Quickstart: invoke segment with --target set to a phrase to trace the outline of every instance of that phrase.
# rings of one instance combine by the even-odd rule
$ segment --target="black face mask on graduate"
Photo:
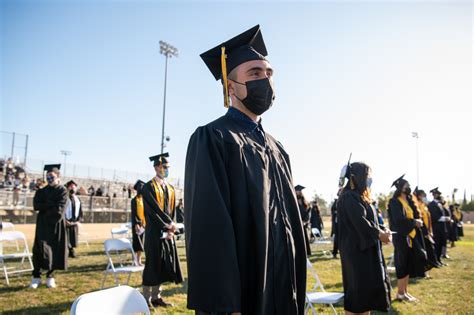
[[[410,195],[411,193],[411,188],[409,187],[407,187],[403,189],[403,193],[407,194],[405,195]]]
[[[241,85],[245,85],[247,90],[247,96],[242,100],[237,97],[250,111],[256,115],[260,115],[267,111],[272,105],[275,98],[274,90],[268,78],[250,81],[242,83],[232,80],[234,82]]]

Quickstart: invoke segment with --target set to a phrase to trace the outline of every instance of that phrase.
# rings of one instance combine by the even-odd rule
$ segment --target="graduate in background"
[[[318,231],[319,237],[323,237],[323,231],[322,233],[324,226],[323,221],[321,217],[320,209],[319,208],[317,199],[316,199],[312,201],[312,205],[310,211],[311,228],[314,229],[316,228]]]
[[[449,230],[449,239],[451,243],[451,247],[455,247],[455,242],[459,240],[457,224],[458,224],[458,221],[455,215],[455,206],[456,205],[453,204],[449,205],[449,209],[451,217],[451,222]]]
[[[435,243],[436,256],[438,261],[443,265],[448,265],[441,260],[443,252],[443,247],[446,247],[447,243],[447,233],[448,231],[447,224],[450,220],[450,218],[446,216],[442,202],[442,193],[438,190],[438,186],[430,191],[433,196],[433,200],[429,203],[428,208],[432,219],[433,231],[433,235]]]
[[[67,200],[67,189],[62,185],[60,185],[60,164],[55,164],[51,165],[45,165],[46,177],[48,185],[36,191],[33,201],[34,211],[38,211],[36,223],[35,238],[33,246],[33,263],[34,269],[32,273],[33,277],[29,288],[37,289],[41,282],[41,269],[47,270],[46,278],[46,284],[48,288],[53,288],[57,286],[53,274],[54,270],[63,270],[67,269],[67,244],[66,225],[64,216]]]
[[[454,205],[454,221],[457,222],[456,226],[457,230],[457,234],[459,239],[463,236],[464,236],[463,229],[463,216],[462,212],[460,208],[460,204],[456,203]]]
[[[200,55],[216,80],[223,80],[224,104],[228,109],[225,115],[210,123],[197,129],[190,138],[186,160],[184,196],[188,274],[188,307],[199,313],[276,314],[295,315],[304,313],[306,284],[306,243],[293,183],[289,157],[282,145],[263,129],[261,115],[272,106],[274,98],[273,71],[265,57],[267,53],[259,25]]]
[[[312,216],[310,203],[306,199],[303,193],[304,186],[298,185],[295,188],[296,195],[301,218],[303,225],[306,245],[306,249],[308,257],[311,255],[310,241],[311,237],[311,229],[312,227],[311,222]]]
[[[333,253],[333,258],[336,259],[338,254],[339,249],[338,245],[339,241],[338,240],[338,227],[337,210],[337,206],[338,198],[336,198],[333,203],[331,207],[331,220],[332,224],[331,229],[331,237],[333,237],[333,248],[332,255]],[[338,197],[339,195],[342,190],[338,190]]]
[[[369,166],[363,163],[356,162],[345,166],[341,173],[342,183],[346,177],[348,182],[343,189],[337,203],[338,226],[339,242],[344,292],[344,308],[347,314],[362,313],[368,314],[373,310],[387,312],[390,307],[391,300],[390,295],[391,287],[382,250],[382,243],[386,244],[390,243],[391,237],[390,231],[382,228],[378,223],[377,214],[371,204],[370,191],[372,180],[371,170]]]
[[[448,241],[450,240],[450,236],[453,220],[452,222],[451,214],[448,203],[447,202],[444,198],[445,197],[441,196],[441,204],[443,209],[446,226],[445,235],[446,240],[446,244],[442,247],[442,258],[449,259],[450,259],[450,257],[447,253],[447,249]]]
[[[408,287],[409,277],[425,277],[426,255],[421,228],[423,224],[416,207],[411,198],[411,189],[409,183],[405,180],[404,175],[393,182],[392,187],[395,186],[396,190],[393,196],[389,201],[388,209],[390,229],[395,233],[393,236],[393,243],[395,250],[394,254],[398,291],[396,297],[397,300],[412,302],[416,302],[417,299],[408,293]]]
[[[428,200],[424,191],[416,187],[413,192],[413,200],[420,214],[420,217],[423,221],[423,225],[421,228],[424,238],[425,243],[425,247],[427,254],[427,271],[433,267],[439,268],[443,265],[438,261],[435,250],[435,242],[433,237],[433,233],[431,215],[427,208]]]
[[[79,225],[83,217],[82,206],[80,199],[76,196],[77,188],[77,184],[72,180],[71,180],[65,184],[68,191],[68,199],[66,205],[65,217],[66,221],[66,226],[68,239],[68,243],[69,257],[74,259],[76,256],[74,249],[78,246],[79,230]]]
[[[143,186],[142,191],[146,225],[145,226],[145,232],[146,238],[144,246],[146,257],[142,280],[143,290],[143,294],[149,305],[156,307],[167,307],[172,305],[166,302],[161,296],[161,284],[168,282],[181,283],[183,280],[174,236],[178,229],[175,222],[175,188],[166,181],[169,171],[168,153],[163,153],[149,158],[153,163],[156,174],[157,175]]]
[[[132,246],[136,256],[136,263],[141,267],[142,263],[141,257],[144,250],[144,235],[146,223],[142,193],[142,189],[145,183],[139,179],[132,188],[136,191],[136,196],[131,199],[131,212],[132,234]]]

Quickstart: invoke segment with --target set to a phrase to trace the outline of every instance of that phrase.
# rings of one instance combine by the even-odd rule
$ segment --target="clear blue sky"
[[[30,134],[29,157],[62,162],[61,149],[72,150],[71,163],[142,172],[152,171],[147,157],[160,152],[164,64],[164,57],[159,54],[159,40],[167,41],[179,49],[180,58],[170,60],[169,66],[166,134],[171,137],[168,147],[173,165],[172,176],[183,178],[186,149],[189,137],[196,128],[224,114],[220,87],[199,58],[200,53],[255,25],[260,23],[275,75],[277,98],[273,108],[263,116],[264,128],[282,142],[291,157],[295,183],[307,186],[307,196],[316,191],[328,199],[335,194],[339,172],[349,153],[353,151],[353,159],[365,161],[373,167],[374,192],[390,192],[390,183],[404,172],[414,185],[416,180],[415,142],[410,133],[417,130],[420,135],[420,180],[422,188],[429,189],[438,186],[445,193],[455,188],[473,193],[473,170],[472,33],[473,11],[471,2],[313,2],[243,2],[221,3],[172,1],[1,1],[1,84],[0,129]],[[0,155],[9,155],[8,144],[2,143]]]

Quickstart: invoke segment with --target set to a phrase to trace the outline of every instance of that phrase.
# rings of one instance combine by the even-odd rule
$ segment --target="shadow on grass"
[[[9,293],[14,292],[21,291],[25,289],[25,287],[24,285],[20,286],[13,286],[9,285],[11,286],[4,286],[0,287],[0,294],[5,293]]]
[[[67,272],[80,272],[78,273],[88,272],[105,271],[107,264],[103,263],[99,263],[101,264],[91,264],[75,266],[69,266]]]
[[[14,315],[21,314],[57,314],[69,310],[72,305],[72,302],[64,302],[66,303],[51,304],[42,306],[28,307],[23,308],[15,310],[16,311],[5,311],[1,313],[3,314],[10,314]]]
[[[177,294],[186,294],[187,292],[187,279],[186,279],[181,283],[176,285],[178,286],[170,288],[169,289],[165,289],[163,290],[163,294],[167,296],[173,296]]]

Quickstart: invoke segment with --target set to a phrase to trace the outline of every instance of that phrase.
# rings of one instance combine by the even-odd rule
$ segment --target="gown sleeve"
[[[415,227],[415,220],[406,218],[403,212],[403,208],[401,203],[397,200],[392,198],[389,203],[389,207],[391,215],[393,222],[394,228],[400,235],[398,236],[407,236]]]
[[[191,137],[188,147],[185,170],[184,203],[187,207],[184,213],[186,230],[186,242],[188,270],[188,308],[200,311],[211,312],[241,312],[241,286],[233,222],[231,217],[229,180],[227,176],[225,157],[225,146],[222,136],[219,131],[206,127],[199,127]]]
[[[359,240],[359,249],[363,251],[369,248],[378,244],[379,238],[379,228],[366,218],[366,209],[361,202],[360,203],[357,199],[350,195],[344,198],[344,209],[347,209],[346,214],[348,220],[354,227],[357,233]]]
[[[137,205],[136,200],[134,197],[131,201],[131,220],[132,230],[134,234],[135,232],[135,226],[136,226],[138,222],[137,217]]]

